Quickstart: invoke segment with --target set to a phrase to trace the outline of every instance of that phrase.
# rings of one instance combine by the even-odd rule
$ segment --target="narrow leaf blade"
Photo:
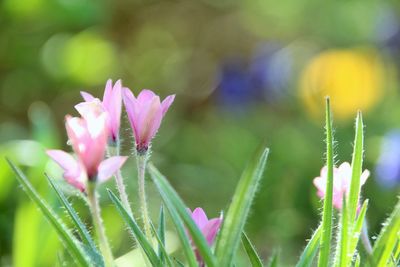
[[[177,230],[185,232],[185,229],[177,229],[183,227],[179,225],[179,217],[180,217],[185,224],[191,236],[196,247],[200,253],[206,264],[206,265],[210,267],[217,266],[216,260],[209,247],[205,238],[198,228],[188,212],[187,207],[182,200],[163,175],[151,164],[149,164],[149,172],[153,181],[158,189],[162,198],[170,213],[176,226]],[[176,218],[175,213],[179,216]]]
[[[254,246],[249,239],[245,232],[243,232],[242,237],[242,243],[244,247],[249,259],[252,266],[255,267],[262,267],[264,266],[261,259],[256,251]]]
[[[396,244],[398,241],[400,229],[400,197],[398,201],[394,210],[390,216],[384,224],[384,226],[381,231],[373,247],[372,260],[375,266],[382,267],[386,265],[391,257],[391,255],[394,251]]]
[[[251,160],[243,173],[238,185],[237,186],[230,206],[224,220],[220,235],[217,242],[216,249],[216,254],[220,264],[220,266],[227,267],[231,266],[233,260],[239,244],[241,235],[254,197],[264,170],[269,151],[269,149],[264,147],[256,153],[255,157]]]
[[[327,96],[326,101],[326,156],[327,176],[326,193],[324,199],[323,213],[322,222],[322,235],[320,241],[320,253],[318,263],[318,267],[324,267],[329,265],[330,249],[331,245],[332,231],[332,220],[333,206],[332,202],[333,192],[333,172],[334,162],[333,143],[332,122],[329,98]]]
[[[144,234],[140,229],[138,225],[134,219],[130,216],[128,211],[124,208],[121,202],[115,195],[111,190],[107,189],[110,198],[120,214],[123,219],[128,226],[129,227],[148,258],[150,262],[153,266],[159,266],[160,264],[156,253],[149,242],[146,238]]]
[[[48,205],[37,192],[27,178],[20,169],[16,166],[8,159],[6,159],[11,168],[14,172],[18,181],[21,185],[24,190],[31,200],[35,203],[46,218],[56,231],[59,237],[68,251],[74,259],[79,266],[90,266],[90,262],[88,257],[83,250],[82,246],[80,244],[76,239],[71,232],[61,220],[58,216]]]
[[[303,251],[297,264],[296,263],[296,267],[310,267],[317,253],[320,244],[320,240],[322,232],[322,226],[320,225],[314,233]]]
[[[61,202],[71,218],[75,228],[77,229],[83,243],[88,249],[91,255],[91,258],[95,261],[96,265],[103,266],[104,264],[102,257],[97,248],[88,230],[83,222],[82,222],[74,208],[71,205],[63,193],[51,178],[46,174],[46,176],[50,184],[56,193]]]

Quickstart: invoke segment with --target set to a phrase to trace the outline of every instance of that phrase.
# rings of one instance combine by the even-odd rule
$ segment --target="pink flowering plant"
[[[146,266],[232,267],[237,266],[236,257],[241,244],[249,260],[248,266],[265,266],[255,247],[245,233],[246,222],[266,164],[269,149],[261,145],[243,172],[227,209],[208,216],[202,208],[190,209],[168,181],[151,162],[151,143],[175,99],[175,95],[168,96],[163,100],[151,90],[143,90],[136,95],[119,80],[114,83],[109,79],[106,84],[102,100],[86,92],[81,92],[84,102],[78,103],[75,108],[79,116],[75,117],[68,115],[64,119],[71,152],[54,149],[47,150],[48,157],[60,167],[65,184],[69,184],[88,203],[95,236],[81,219],[74,207],[54,178],[47,176],[50,184],[71,220],[68,226],[61,217],[36,190],[21,170],[10,161],[8,161],[22,187],[53,227],[71,257],[66,266],[118,266],[119,262],[108,240],[101,210],[99,188],[108,186],[107,180],[115,179],[116,191],[107,188],[109,198],[127,226],[126,231],[135,243]],[[354,149],[351,163],[344,162],[335,168],[333,146],[332,121],[328,97],[326,107],[326,161],[319,176],[309,181],[316,186],[316,194],[322,201],[321,223],[308,241],[297,262],[297,267],[310,266],[395,266],[399,263],[400,251],[400,203],[396,206],[375,241],[371,243],[367,227],[367,216],[368,201],[362,198],[361,189],[370,174],[368,170],[363,170],[364,136],[361,112],[357,114],[355,130]],[[145,178],[147,174],[164,202],[160,209],[158,224],[152,221],[147,205]],[[133,140],[126,143],[133,144],[132,155],[121,155],[120,128],[124,105],[132,130]],[[166,242],[166,219],[174,225],[176,235],[180,241],[180,253],[170,252]],[[128,164],[128,156],[136,159],[137,180],[122,176],[121,168]],[[127,195],[125,184],[134,182],[138,185],[136,195]],[[269,266],[280,266],[276,258],[272,255]],[[138,211],[134,210],[131,204],[138,197]],[[139,266],[139,262],[129,262],[130,266]]]

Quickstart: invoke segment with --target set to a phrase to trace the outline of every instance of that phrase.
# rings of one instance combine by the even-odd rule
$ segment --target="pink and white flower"
[[[342,206],[343,196],[347,196],[349,192],[350,188],[351,180],[352,173],[351,166],[348,162],[343,162],[338,168],[334,167],[333,174],[333,204],[336,209],[341,210]],[[325,165],[321,170],[319,177],[314,178],[313,182],[318,191],[317,190],[317,194],[322,200],[325,196],[327,179],[327,168]],[[364,185],[366,181],[370,174],[369,170],[365,170],[361,175],[360,180],[360,186]]]
[[[196,225],[204,236],[209,246],[212,246],[215,240],[217,234],[221,226],[223,218],[221,217],[210,219],[208,219],[203,209],[198,207],[192,213],[190,209],[187,209]],[[194,250],[198,261],[200,265],[200,266],[204,266],[204,263],[197,249],[194,246]]]
[[[47,154],[65,171],[63,175],[66,181],[81,191],[85,191],[87,182],[94,181],[101,183],[109,179],[123,164],[127,158],[122,156],[112,157],[104,160],[107,142],[107,132],[106,125],[107,113],[98,114],[87,112],[83,118],[66,116],[66,128],[70,143],[77,157],[76,159],[69,154],[61,150],[47,150]]]
[[[160,97],[150,90],[142,90],[136,98],[132,92],[127,88],[123,88],[123,99],[129,119],[135,138],[136,148],[139,153],[143,153],[147,151],[151,141],[157,132],[160,126],[162,120],[170,106],[174,102],[175,95],[171,95],[167,97],[160,103]]]
[[[110,141],[115,142],[118,140],[121,117],[122,102],[122,98],[121,93],[122,87],[121,80],[118,80],[113,86],[111,78],[109,79],[106,84],[104,93],[102,101],[90,94],[82,91],[81,95],[85,101],[76,105],[75,107],[80,114],[84,117],[89,113],[99,113],[106,112],[108,115],[106,123],[107,127],[108,137]]]

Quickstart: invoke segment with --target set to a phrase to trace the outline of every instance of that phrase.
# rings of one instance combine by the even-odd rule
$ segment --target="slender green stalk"
[[[133,217],[133,213],[130,204],[126,191],[125,185],[123,179],[122,174],[120,169],[118,169],[115,175],[115,180],[117,189],[123,206],[127,211],[129,215]],[[119,156],[120,154],[120,145],[119,138],[115,143],[114,145],[109,145],[108,148],[108,155],[111,156]]]
[[[148,156],[148,151],[143,154],[139,153],[137,153],[136,158],[137,162],[138,178],[139,201],[143,223],[144,231],[147,238],[149,242],[153,245],[151,228],[149,212],[148,211],[146,195],[145,188],[145,173]]]
[[[332,202],[333,190],[333,167],[334,163],[333,148],[333,143],[332,124],[330,107],[329,96],[326,99],[326,154],[327,176],[326,192],[324,200],[323,214],[322,223],[322,233],[320,245],[320,253],[318,263],[318,267],[324,267],[329,266],[329,262],[330,250],[332,234],[332,220],[333,206]]]
[[[98,196],[96,190],[96,183],[92,182],[88,182],[88,188],[87,193],[89,205],[94,225],[98,239],[100,249],[102,254],[104,258],[105,266],[110,267],[114,266],[112,253],[106,235],[100,212],[100,208],[98,200]]]

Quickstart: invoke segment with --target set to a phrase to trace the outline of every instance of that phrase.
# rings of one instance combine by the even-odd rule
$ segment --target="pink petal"
[[[84,173],[82,172],[78,162],[69,154],[61,150],[47,150],[46,153],[65,171],[63,175],[66,181],[70,184],[78,189],[83,192],[85,189],[85,182]]]
[[[214,218],[207,222],[207,223],[203,230],[203,233],[210,247],[212,245],[218,232],[222,222],[222,219],[220,218]]]
[[[364,170],[364,171],[361,175],[360,180],[361,186],[365,184],[366,181],[370,175],[370,174],[369,170]]]
[[[104,182],[114,175],[115,172],[119,169],[120,169],[127,159],[129,157],[123,156],[116,156],[107,159],[101,162],[98,168],[98,176],[97,178],[100,183]]]
[[[175,95],[171,95],[167,97],[162,101],[161,105],[162,109],[162,113],[164,117],[165,113],[166,113],[173,102],[175,98]]]
[[[318,191],[322,193],[323,197],[325,194],[326,186],[326,182],[327,182],[326,178],[319,177],[315,177],[317,178],[314,178],[313,183],[318,190]]]
[[[121,82],[119,79],[116,84],[115,84],[111,94],[111,97],[108,104],[106,108],[109,113],[110,118],[109,119],[110,123],[109,124],[110,129],[112,133],[112,138],[116,138],[118,136],[120,125],[121,114],[122,104]]]
[[[99,99],[95,98],[93,100],[79,103],[73,107],[75,107],[75,108],[79,113],[82,117],[86,117],[91,115],[98,116],[105,111],[104,110],[103,106]]]
[[[113,85],[112,87],[112,80],[110,79],[108,79],[106,83],[106,84],[103,97],[103,103],[107,103],[107,102],[111,97]]]
[[[89,93],[85,92],[86,91],[81,91],[80,93],[82,97],[85,101],[91,101],[95,99],[95,97]]]
[[[146,89],[143,89],[139,94],[137,98],[137,102],[145,104],[147,102],[152,100],[152,98],[156,96],[154,92],[150,90]]]
[[[122,90],[122,94],[123,100],[128,117],[136,139],[138,138],[138,133],[136,124],[137,124],[136,103],[137,101],[135,97],[131,91],[127,88],[123,88]]]
[[[146,145],[150,143],[151,140],[154,136],[161,124],[162,116],[161,104],[158,95],[152,98],[151,102],[144,104],[140,107],[139,115],[137,119],[137,130],[139,134],[139,143],[142,143]]]
[[[79,166],[76,160],[69,154],[64,151],[60,150],[47,150],[46,152],[48,156],[54,160],[63,170],[70,172],[76,172],[79,168]]]
[[[208,219],[203,209],[199,207],[195,209],[192,214],[192,218],[200,230],[204,228],[207,224],[208,223]]]

